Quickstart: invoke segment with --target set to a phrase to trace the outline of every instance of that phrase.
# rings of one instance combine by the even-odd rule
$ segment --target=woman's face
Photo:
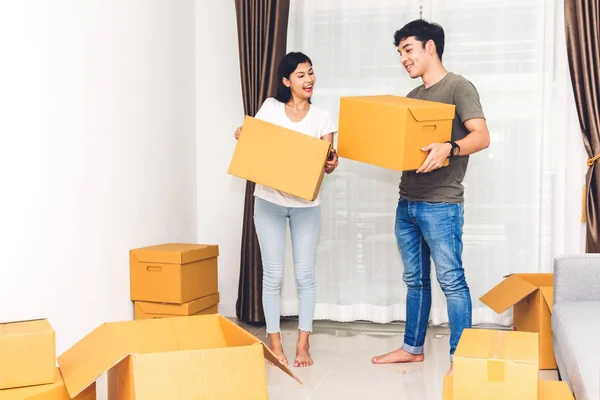
[[[288,79],[283,77],[283,83],[288,87],[290,87],[293,98],[305,100],[311,98],[316,81],[316,77],[314,73],[312,65],[309,62],[299,63]]]

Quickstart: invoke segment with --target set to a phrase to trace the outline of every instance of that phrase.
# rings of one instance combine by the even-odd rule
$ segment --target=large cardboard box
[[[219,294],[217,293],[180,305],[176,304],[141,302],[134,302],[134,320],[145,319],[166,318],[170,317],[200,315],[214,314],[218,313]]]
[[[218,293],[218,260],[219,248],[215,245],[171,243],[130,250],[130,280],[131,300],[181,304],[213,294]]]
[[[61,374],[59,369],[55,367],[55,372],[54,383],[34,386],[24,387],[13,389],[0,390],[0,400],[71,400],[66,388]],[[96,400],[96,386],[95,383],[91,385],[79,395],[74,398],[74,400]]]
[[[529,274],[515,274],[509,276],[480,298],[483,303],[499,314],[504,312],[513,305],[513,326],[516,331],[539,333],[540,363],[540,369],[544,370],[557,368],[556,362],[553,350],[551,324],[551,316],[553,300],[553,273],[531,273]]]
[[[447,104],[389,95],[370,96],[342,97],[340,103],[338,142],[338,156],[398,171],[416,170],[422,165],[428,154],[420,149],[434,142],[442,143],[451,140],[452,124],[455,114],[455,106]],[[444,166],[449,165],[449,161],[445,160]]]
[[[54,383],[56,363],[55,342],[55,332],[47,319],[4,323],[0,323],[0,389],[14,388],[34,385]]]
[[[480,329],[464,329],[454,356],[453,367],[453,398],[464,400],[538,400],[539,363],[538,334],[522,332]]]
[[[265,357],[287,374],[300,382],[289,368],[281,363],[277,358],[260,340],[229,320],[219,315],[196,316],[105,323],[89,334],[59,357],[58,361],[69,394],[74,397],[108,371],[109,399],[129,400],[172,399],[184,400],[209,399],[213,400],[238,399],[268,399]]]
[[[309,201],[315,200],[319,193],[325,170],[325,165],[332,145],[328,142],[257,119],[247,116],[244,122],[242,133],[238,141],[228,170],[229,174],[254,182]]]

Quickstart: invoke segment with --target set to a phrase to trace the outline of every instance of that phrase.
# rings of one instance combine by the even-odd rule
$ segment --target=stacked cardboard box
[[[452,376],[446,376],[444,380],[444,400],[511,400],[515,399],[524,400],[574,400],[566,382],[539,380],[539,334],[537,333],[483,329],[467,329],[464,330],[454,356]]]
[[[219,248],[215,245],[171,243],[130,250],[130,287],[131,299],[134,303],[134,319],[147,319],[208,314],[218,313],[219,294],[218,289],[218,262]]]
[[[228,319],[218,315],[204,315],[182,318],[166,318],[107,323],[100,326],[57,358],[69,395],[74,397],[81,393],[103,374],[108,371],[108,400],[126,399],[130,400],[175,399],[183,400],[202,399],[224,400],[229,399],[247,399],[266,400],[268,396],[265,363],[265,357],[287,374],[300,382],[287,365],[282,364],[272,352],[258,339]]]
[[[34,320],[5,323],[0,323],[0,400],[67,400],[71,399],[66,389],[61,372],[56,366],[55,333],[47,319]],[[91,385],[76,398],[76,400],[92,400],[96,399],[95,385]]]

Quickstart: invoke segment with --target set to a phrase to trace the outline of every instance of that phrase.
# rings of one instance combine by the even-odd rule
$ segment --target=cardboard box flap
[[[442,104],[436,105],[435,102],[427,105],[423,105],[411,106],[408,108],[411,113],[416,121],[423,122],[429,121],[452,120],[454,117],[455,111],[455,107],[452,105]]]
[[[222,328],[229,346],[256,345],[261,345],[263,348],[264,357],[275,365],[285,373],[301,384],[303,383],[299,379],[291,370],[287,365],[283,364],[271,350],[261,341],[257,338],[241,328],[231,321],[221,316],[215,316],[219,318]]]
[[[539,400],[574,400],[574,397],[566,381],[557,381],[539,380]]]
[[[131,250],[131,254],[140,262],[150,263],[171,264],[185,264],[219,256],[219,249],[217,245],[209,245],[178,243],[168,243],[164,244]]]
[[[271,350],[263,343],[261,343],[263,349],[264,357],[268,360],[275,365],[285,373],[297,381],[298,383],[303,384],[301,380],[292,372],[288,365],[283,364]]]
[[[514,275],[537,287],[553,287],[553,273],[519,273]]]
[[[147,353],[170,352],[178,350],[194,350],[213,349],[252,344],[247,342],[243,343],[231,344],[227,332],[222,329],[221,319],[225,319],[217,314],[213,315],[165,318],[131,321],[131,326],[135,328],[135,336],[137,340],[138,353]],[[246,332],[242,328],[236,327],[240,331]]]
[[[541,287],[540,289],[542,293],[544,299],[551,313],[552,313],[553,303],[553,287]]]
[[[24,336],[34,334],[53,334],[54,330],[47,319],[37,319],[33,320],[29,320],[8,322],[0,322],[0,333],[7,335],[14,336]]]
[[[539,347],[538,334],[525,332],[493,330],[487,329],[465,329],[455,353],[455,357],[493,360],[502,361],[510,361],[528,363],[537,363],[539,359]]]
[[[69,395],[72,399],[97,380],[100,376],[129,355],[131,345],[130,338],[123,336],[120,327],[113,323],[105,323],[78,342],[64,353],[58,357],[58,363]]]
[[[539,288],[516,275],[512,275],[502,281],[479,299],[497,313],[500,314],[526,297]]]
[[[162,303],[142,302],[136,302],[136,306],[145,313],[148,314],[181,315],[187,316],[188,315],[192,315],[218,304],[220,299],[219,292],[190,302],[179,305],[179,304]]]

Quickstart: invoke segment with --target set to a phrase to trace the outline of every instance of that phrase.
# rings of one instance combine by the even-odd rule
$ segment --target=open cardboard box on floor
[[[557,368],[556,362],[553,350],[551,324],[551,317],[553,301],[553,273],[527,273],[510,275],[480,298],[483,303],[499,314],[504,312],[513,305],[513,326],[516,331],[539,333],[540,369],[544,370]]]
[[[143,302],[134,302],[134,320],[158,318],[165,318],[179,316],[201,315],[214,314],[218,313],[219,293],[203,297],[180,305],[174,304]]]
[[[8,389],[36,385],[54,383],[56,362],[55,343],[55,332],[47,319],[0,323],[0,389]]]
[[[398,171],[416,170],[422,165],[428,154],[420,149],[436,141],[442,143],[451,140],[452,123],[455,115],[455,106],[453,105],[390,95],[342,97],[340,103],[338,143],[338,156],[345,158]],[[444,167],[450,163],[446,159]]]
[[[181,304],[214,294],[218,292],[218,263],[219,247],[214,245],[179,243],[168,243],[130,250],[130,295],[132,301],[142,301]]]
[[[332,145],[327,141],[319,139],[254,118],[247,116],[244,122],[242,132],[237,143],[228,171],[230,175],[236,176],[280,191],[310,201],[314,201],[319,193],[324,175],[326,162]]]
[[[54,383],[48,384],[31,386],[12,389],[0,390],[0,400],[72,400],[66,388],[61,374],[59,369],[55,367],[54,370]],[[96,400],[96,384],[94,383],[79,395],[74,398],[74,400]]]
[[[100,326],[60,356],[58,360],[68,392],[73,398],[108,370],[109,399],[143,400],[156,399],[178,399],[182,400],[201,399],[268,399],[268,394],[264,358],[268,359],[288,375],[300,382],[287,365],[282,364],[277,358],[260,340],[229,320],[219,315],[207,315],[106,323]]]

